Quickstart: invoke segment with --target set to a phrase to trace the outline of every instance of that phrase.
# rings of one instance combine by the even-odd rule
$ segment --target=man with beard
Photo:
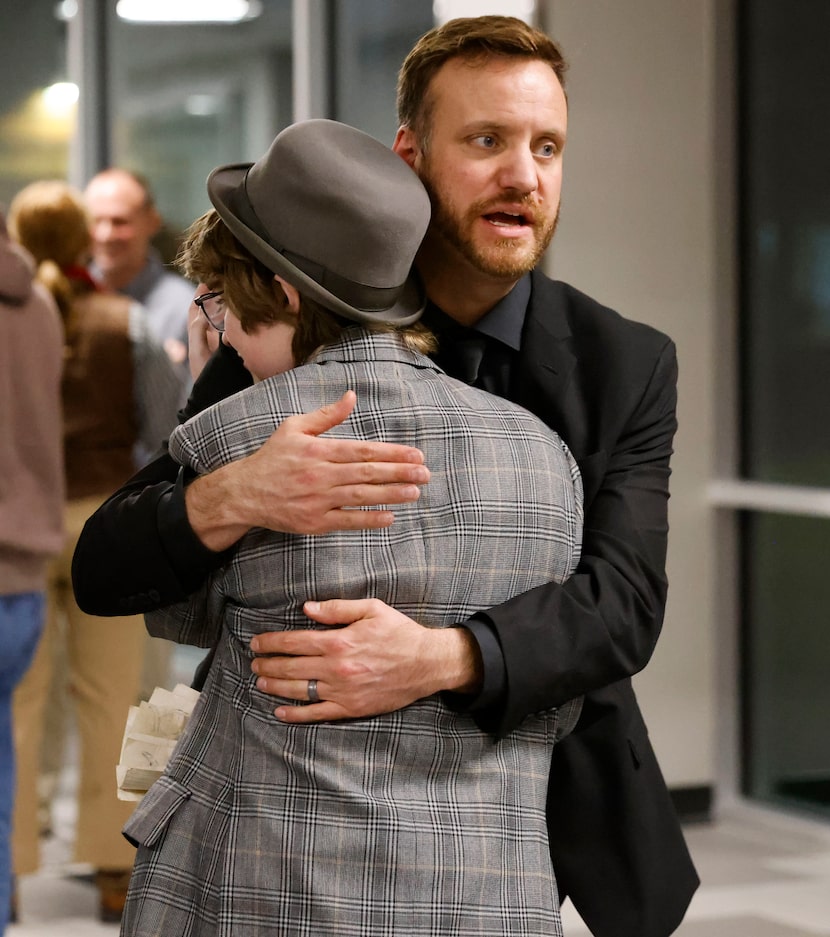
[[[309,706],[277,706],[276,717],[290,723],[374,716],[438,692],[499,739],[529,714],[586,694],[581,723],[554,755],[549,787],[550,846],[557,882],[597,937],[666,937],[679,925],[698,882],[629,680],[648,662],[662,625],[667,585],[665,575],[669,463],[676,424],[676,356],[672,340],[649,327],[625,319],[566,284],[549,280],[535,268],[554,232],[558,215],[568,112],[563,85],[566,63],[549,37],[511,17],[487,16],[452,21],[422,36],[402,66],[398,91],[400,127],[393,147],[421,176],[433,201],[433,220],[416,262],[431,301],[423,320],[440,338],[439,363],[451,374],[522,404],[560,433],[577,458],[583,477],[586,513],[583,555],[575,575],[562,585],[550,583],[459,623],[453,648],[439,647],[429,630],[373,598],[307,602],[307,617],[331,628],[256,636],[252,644],[258,689],[284,698],[314,701]],[[75,583],[80,602],[104,615],[127,607],[144,610],[173,602],[194,589],[251,526],[308,533],[392,524],[391,511],[349,511],[355,506],[399,503],[414,498],[426,474],[414,455],[389,449],[347,450],[320,435],[349,415],[347,398],[278,430],[258,453],[185,486],[162,459],[136,478],[94,517],[76,554]],[[212,357],[190,406],[197,409],[218,398],[206,390],[227,355]],[[127,573],[118,563],[129,543],[134,558]]]

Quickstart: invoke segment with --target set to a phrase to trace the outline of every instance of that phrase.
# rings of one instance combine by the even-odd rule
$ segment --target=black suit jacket
[[[699,883],[629,679],[649,660],[662,624],[667,585],[665,575],[669,463],[676,424],[676,354],[672,341],[654,329],[625,319],[571,287],[534,272],[531,301],[522,340],[516,401],[534,412],[565,439],[581,467],[585,496],[585,525],[582,558],[576,574],[564,584],[543,586],[485,613],[503,652],[507,678],[507,697],[496,713],[486,714],[481,723],[500,733],[510,731],[525,714],[586,693],[583,713],[576,731],[555,748],[548,804],[551,851],[560,891],[569,896],[596,937],[666,937],[677,928]]]
[[[475,715],[482,727],[499,735],[509,732],[529,713],[587,694],[578,729],[555,748],[549,793],[550,843],[560,893],[569,895],[595,937],[667,937],[679,925],[698,882],[628,678],[647,663],[659,634],[666,597],[665,564],[669,462],[676,423],[676,360],[673,342],[652,328],[626,320],[571,287],[533,273],[531,301],[524,330],[515,398],[560,433],[573,451],[583,474],[586,514],[582,560],[576,574],[565,584],[541,587],[482,614],[499,641],[506,673],[506,695],[496,706]],[[164,453],[116,493],[87,523],[73,558],[73,580],[79,605],[95,615],[148,611],[183,599],[224,559],[204,549],[187,526],[175,462]],[[186,416],[246,384],[224,347],[197,383]]]

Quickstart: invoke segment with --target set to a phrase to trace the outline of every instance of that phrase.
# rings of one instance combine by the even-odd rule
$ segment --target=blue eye
[[[488,149],[495,147],[496,143],[495,137],[489,134],[482,134],[473,139],[474,141],[483,147]]]

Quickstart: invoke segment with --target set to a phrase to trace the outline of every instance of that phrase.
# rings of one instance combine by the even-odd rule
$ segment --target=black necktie
[[[446,356],[452,359],[452,373],[461,380],[468,384],[479,386],[480,374],[486,350],[486,340],[484,335],[468,329],[464,334],[458,335],[446,350]]]
[[[509,395],[513,351],[500,341],[485,334],[460,325],[435,307],[428,308],[428,312],[424,317],[425,324],[435,333],[439,343],[439,349],[433,357],[437,364],[450,375],[464,382],[502,396]]]

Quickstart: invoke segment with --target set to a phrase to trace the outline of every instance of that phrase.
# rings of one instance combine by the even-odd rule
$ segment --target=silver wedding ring
[[[315,679],[309,679],[307,685],[307,692],[308,698],[311,703],[320,703],[320,697],[317,688],[318,681]]]

